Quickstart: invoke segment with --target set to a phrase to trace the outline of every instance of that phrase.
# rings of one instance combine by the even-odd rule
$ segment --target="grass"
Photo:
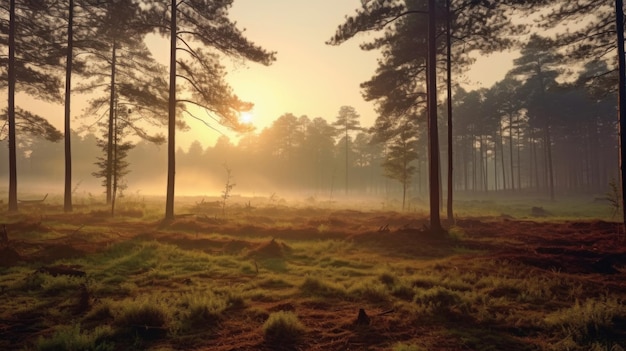
[[[306,329],[297,316],[297,315],[289,311],[281,311],[270,314],[268,318],[262,327],[265,341],[269,344],[283,347],[294,344],[305,334]]]
[[[12,267],[0,268],[0,294],[5,302],[0,309],[1,321],[26,321],[34,326],[28,337],[18,335],[0,340],[1,349],[72,350],[97,350],[166,348],[257,349],[364,349],[416,350],[453,349],[585,350],[605,348],[622,334],[614,327],[626,321],[626,295],[619,275],[578,274],[529,264],[519,255],[533,234],[547,241],[533,244],[552,248],[560,240],[574,241],[585,233],[564,225],[540,223],[530,231],[515,232],[515,224],[491,219],[482,229],[460,224],[450,230],[452,241],[429,241],[419,236],[398,236],[393,231],[413,219],[411,215],[373,213],[360,222],[346,215],[334,215],[342,221],[323,228],[319,223],[331,217],[328,211],[314,212],[309,220],[296,210],[297,217],[275,219],[274,223],[290,223],[291,230],[255,225],[240,218],[219,227],[190,219],[190,229],[165,227],[159,228],[145,218],[94,219],[88,210],[70,217],[54,214],[35,229],[13,230],[10,237],[32,253],[49,239],[75,241],[91,246],[86,256],[64,258],[49,262],[22,262]],[[88,274],[85,279],[36,273],[40,265],[76,265]],[[279,256],[251,256],[252,249],[273,239],[291,248]],[[75,312],[82,285],[89,291],[90,308],[82,312]],[[366,309],[372,324],[356,328],[353,323],[360,308]],[[319,233],[320,238],[301,236],[299,226],[311,222],[309,233]],[[377,227],[393,218],[392,232],[376,233]],[[63,239],[89,219],[77,238]],[[12,218],[13,225],[34,220],[27,215]],[[368,228],[373,232],[355,236],[352,227]],[[243,250],[221,250],[234,243],[242,244]],[[146,214],[154,211],[142,201],[138,206]],[[538,254],[529,247],[527,257],[536,258]],[[600,251],[595,242],[588,252]],[[330,231],[346,234],[326,237]],[[591,246],[574,242],[571,247]],[[506,248],[506,254],[493,253]]]
[[[113,329],[109,326],[99,326],[90,331],[83,330],[80,324],[73,324],[75,325],[62,326],[55,331],[53,335],[47,338],[43,337],[38,338],[35,345],[35,349],[41,351],[56,351],[60,350],[71,351],[111,351],[115,350],[115,346],[112,342],[108,341],[113,335]]]

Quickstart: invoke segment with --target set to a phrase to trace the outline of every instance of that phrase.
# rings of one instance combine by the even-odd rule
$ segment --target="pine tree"
[[[24,91],[30,95],[48,101],[60,101],[59,87],[61,82],[53,72],[53,67],[59,67],[60,48],[54,42],[52,24],[47,17],[51,4],[44,1],[23,3],[12,0],[0,6],[0,10],[5,11],[9,15],[1,19],[2,34],[0,38],[0,43],[5,44],[8,52],[7,57],[0,56],[1,67],[7,67],[6,71],[0,71],[0,88],[4,88],[5,81],[8,93],[7,121],[8,129],[9,157],[9,190],[8,209],[13,212],[18,210],[17,195],[17,124],[20,119],[24,122],[25,128],[32,130],[47,131],[46,137],[54,139],[58,136],[55,129],[43,118],[15,106],[15,92]]]
[[[142,139],[156,143],[164,143],[163,135],[147,133],[150,126],[166,124],[165,116],[167,112],[167,96],[165,92],[167,84],[163,77],[166,68],[156,63],[144,41],[145,35],[152,30],[147,14],[138,3],[129,1],[113,1],[100,3],[89,11],[89,17],[93,46],[82,50],[83,57],[89,57],[83,73],[86,81],[74,90],[78,92],[96,94],[96,98],[91,100],[83,117],[89,117],[107,114],[108,131],[106,157],[109,171],[104,183],[107,204],[111,204],[113,193],[114,144],[116,103],[121,109],[129,109],[134,112],[128,115],[129,131]]]
[[[340,109],[333,126],[335,126],[337,133],[344,136],[345,150],[345,194],[348,195],[349,163],[349,145],[350,139],[349,132],[354,131],[363,130],[360,126],[359,115],[353,107],[349,106],[342,106]]]
[[[162,34],[169,36],[170,46],[168,121],[168,168],[165,219],[174,219],[175,163],[175,129],[179,120],[177,116],[177,106],[181,108],[184,113],[209,125],[211,119],[220,124],[236,129],[245,130],[246,126],[241,125],[238,120],[239,113],[250,109],[252,105],[238,99],[224,79],[224,69],[219,63],[219,54],[231,57],[245,59],[269,65],[275,59],[273,54],[248,41],[243,34],[228,17],[228,11],[232,4],[232,0],[192,0],[186,1],[162,0],[151,4],[152,18],[156,27],[161,29]],[[189,91],[188,98],[177,95],[178,83]],[[194,113],[190,106],[194,106],[207,114],[207,119]]]

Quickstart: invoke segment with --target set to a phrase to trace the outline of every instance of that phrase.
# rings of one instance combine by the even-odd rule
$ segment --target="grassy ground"
[[[111,219],[105,209],[85,206],[72,214],[62,214],[53,206],[36,207],[16,215],[4,215],[9,241],[0,245],[0,349],[51,350],[437,350],[620,350],[626,348],[626,334],[621,326],[626,325],[626,251],[618,223],[566,214],[578,212],[601,213],[592,202],[562,207],[522,202],[493,206],[487,201],[458,203],[462,215],[446,236],[434,236],[426,230],[427,219],[423,214],[344,209],[303,204],[294,207],[275,203],[231,204],[225,218],[213,202],[197,199],[178,209],[187,215],[166,223],[159,221],[160,209],[142,200],[120,209],[123,215]],[[532,220],[531,207],[543,207],[547,216]]]

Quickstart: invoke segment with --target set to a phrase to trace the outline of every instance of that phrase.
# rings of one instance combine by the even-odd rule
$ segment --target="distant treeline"
[[[549,103],[550,129],[546,130],[544,121],[532,117],[533,105],[519,106],[510,113],[502,113],[501,104],[508,102],[502,93],[509,90],[497,84],[492,88],[473,91],[457,90],[455,96],[454,119],[455,191],[460,192],[520,191],[549,194],[548,171],[553,167],[555,195],[583,193],[605,193],[617,175],[617,137],[614,101],[610,98],[592,99],[582,88],[565,87],[548,93]],[[195,140],[187,150],[178,149],[176,156],[177,168],[177,194],[219,195],[226,181],[225,164],[233,171],[234,192],[267,196],[273,193],[327,199],[347,193],[402,199],[402,184],[390,176],[389,158],[394,144],[377,142],[374,129],[356,128],[345,133],[338,123],[331,124],[324,118],[297,117],[288,113],[276,119],[270,127],[243,135],[236,145],[223,135],[214,146],[204,147]],[[22,145],[18,154],[19,176],[23,192],[45,186],[60,193],[63,182],[63,144],[35,138],[29,145]],[[129,174],[122,179],[128,187],[127,192],[164,194],[167,162],[166,146],[140,141],[128,152]],[[103,154],[93,134],[81,135],[73,134],[72,143],[76,191],[99,195],[104,189],[92,173],[97,171],[96,161]],[[408,197],[426,198],[427,188],[426,136],[424,123],[419,121],[409,148],[416,151],[417,158],[410,162],[414,170],[409,181]],[[446,128],[441,128],[442,160],[446,159]],[[8,172],[6,163],[0,163],[2,175],[5,179]],[[0,157],[7,158],[7,147],[1,147]],[[445,127],[446,115],[442,110],[440,124]],[[551,148],[547,148],[545,142],[548,131]],[[446,165],[444,160],[442,176],[446,177]],[[346,134],[349,142],[346,149]]]

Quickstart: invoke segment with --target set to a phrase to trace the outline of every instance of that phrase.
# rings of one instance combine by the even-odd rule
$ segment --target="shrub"
[[[114,322],[116,326],[120,327],[123,331],[136,333],[140,337],[148,339],[162,337],[167,333],[168,322],[170,318],[168,310],[161,304],[155,301],[144,301],[142,302],[130,302],[122,304],[120,312],[115,318]]]
[[[39,337],[35,345],[37,350],[46,351],[102,351],[115,350],[114,346],[105,340],[111,337],[113,333],[110,326],[101,326],[97,327],[91,332],[82,331],[80,323],[75,325],[62,327],[55,332],[50,338]]]
[[[544,321],[549,328],[557,332],[564,332],[562,343],[568,340],[578,343],[580,345],[588,345],[597,340],[610,340],[613,334],[616,334],[616,326],[626,319],[626,308],[619,299],[604,297],[599,300],[592,299],[586,300],[583,304],[577,301],[572,307],[564,309],[551,313],[546,316]]]
[[[316,296],[328,298],[336,297],[340,298],[346,296],[347,294],[344,288],[335,284],[328,283],[324,282],[318,278],[307,277],[300,287],[300,288],[304,293]]]
[[[355,284],[351,286],[348,292],[352,297],[356,297],[360,300],[364,300],[375,303],[382,302],[387,302],[391,299],[388,290],[387,292],[387,287],[378,281],[360,281]]]
[[[183,324],[186,328],[197,329],[214,326],[219,322],[222,313],[228,306],[227,301],[217,296],[214,293],[210,292],[200,292],[192,294],[187,294],[183,299],[183,307],[187,307],[188,311]]]
[[[270,314],[263,326],[263,331],[266,342],[274,344],[280,344],[284,346],[287,344],[292,344],[298,341],[306,331],[304,326],[293,312],[289,311],[281,311]]]
[[[415,302],[424,306],[435,316],[442,315],[444,316],[450,313],[461,313],[466,312],[469,308],[468,304],[462,300],[461,296],[456,292],[443,287],[435,287],[419,293],[415,295],[414,300]]]

